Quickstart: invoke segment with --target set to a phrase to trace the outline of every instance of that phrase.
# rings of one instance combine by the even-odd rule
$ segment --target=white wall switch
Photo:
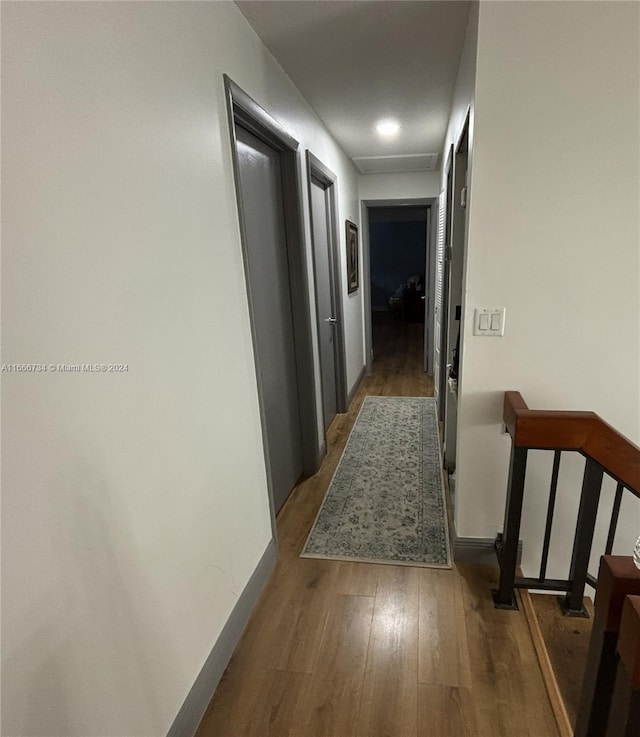
[[[504,335],[504,327],[506,310],[503,306],[496,308],[476,308],[474,312],[474,327],[473,334],[478,336],[495,337],[500,337]]]

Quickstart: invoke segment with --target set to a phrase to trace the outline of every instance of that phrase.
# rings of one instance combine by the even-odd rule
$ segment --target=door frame
[[[438,197],[422,198],[376,199],[361,200],[361,218],[363,253],[363,302],[365,329],[365,369],[367,374],[371,374],[373,361],[371,306],[369,209],[381,207],[426,207],[428,211],[427,215],[428,223],[433,221],[433,212],[437,212],[438,202]],[[428,284],[431,292],[435,287],[435,274],[433,270],[434,262],[432,252],[435,246],[430,226],[427,232],[427,243],[425,284]],[[432,336],[434,329],[434,311],[430,309],[431,298],[425,301],[425,322],[428,318],[431,322],[430,329]],[[425,347],[425,363],[424,370],[427,371],[427,356]]]
[[[451,144],[444,170],[445,190],[444,206],[445,216],[445,228],[443,236],[443,266],[441,290],[440,321],[440,352],[438,412],[440,419],[443,424],[443,445],[444,443],[444,425],[446,417],[446,407],[448,391],[448,343],[449,321],[450,265],[449,251],[451,244],[453,204],[453,173],[454,145]]]
[[[455,470],[456,462],[452,462],[447,447],[447,438],[450,434],[448,411],[448,403],[455,400],[455,425],[453,434],[454,454],[457,455],[457,443],[459,426],[458,411],[464,350],[466,299],[466,280],[469,214],[469,173],[471,162],[471,108],[468,107],[461,127],[455,141],[451,146],[448,174],[451,178],[451,193],[450,210],[447,214],[449,226],[449,246],[453,258],[455,244],[461,250],[460,299],[460,307],[458,365],[457,392],[455,398],[450,395],[448,382],[449,376],[449,354],[452,350],[453,340],[449,342],[451,322],[455,322],[455,315],[452,315],[449,303],[451,296],[451,258],[448,262],[449,276],[447,303],[447,324],[445,334],[446,345],[445,352],[445,385],[446,389],[443,420],[444,460],[445,466],[450,473]],[[460,183],[460,155],[466,137],[465,165],[465,179],[462,185],[467,189],[466,202],[464,206],[456,200]],[[462,210],[462,228],[455,229],[454,223]]]
[[[250,271],[239,172],[235,126],[239,125],[281,153],[282,181],[287,258],[289,269],[292,313],[303,461],[303,476],[309,476],[317,471],[320,461],[318,450],[320,443],[316,397],[310,303],[309,299],[307,259],[303,227],[298,142],[257,103],[226,75],[223,75],[227,110],[237,208],[254,358],[268,491],[274,537],[276,532],[275,507],[267,440],[264,393],[260,373],[255,326],[254,309],[249,280]]]
[[[344,328],[344,310],[339,263],[339,251],[337,197],[337,176],[308,149],[306,153],[308,198],[309,202],[311,242],[313,256],[312,260],[316,303],[316,320],[318,332],[318,350],[320,354],[320,338],[321,318],[318,311],[318,282],[315,257],[316,245],[314,237],[312,212],[313,208],[311,193],[312,179],[319,181],[324,187],[328,201],[329,221],[327,225],[329,244],[328,260],[332,310],[337,321],[334,344],[334,359],[336,386],[336,407],[339,414],[348,410],[348,397],[346,381],[346,354]],[[322,407],[323,422],[324,426],[324,401]],[[324,392],[324,387],[321,379],[321,391]],[[322,364],[320,360],[320,374],[322,371]]]

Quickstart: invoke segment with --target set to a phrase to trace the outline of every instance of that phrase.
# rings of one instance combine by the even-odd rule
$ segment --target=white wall
[[[639,6],[635,3],[599,2],[484,2],[480,3],[466,292],[465,335],[458,443],[457,530],[463,536],[493,536],[502,521],[510,444],[501,424],[503,391],[517,388],[532,408],[594,410],[634,441],[640,441],[640,362],[639,135]],[[538,563],[550,476],[550,457],[532,453],[522,536],[525,546],[524,570],[531,573]],[[583,461],[567,459],[564,463],[550,574],[566,576]],[[473,337],[471,319],[475,306],[506,306],[506,331],[503,339]],[[632,542],[640,532],[640,504],[627,506],[614,552],[630,554]],[[602,545],[605,520],[602,516],[598,541]],[[597,573],[598,548],[591,564]],[[610,495],[602,510],[611,509]]]
[[[361,200],[404,199],[438,197],[440,176],[438,172],[433,172],[413,172],[359,175],[359,195]]]
[[[11,3],[2,6],[3,120],[3,363],[127,363],[128,373],[83,373],[3,374],[3,735],[121,736],[165,734],[271,537],[270,520],[222,76],[226,72],[339,176],[340,218],[358,222],[357,173],[231,3]],[[359,293],[345,302],[349,381],[353,383],[363,363],[362,307]],[[310,230],[305,196],[305,228]]]
[[[446,189],[446,178],[445,169],[449,158],[452,145],[457,147],[468,113],[469,117],[470,138],[469,145],[470,152],[469,161],[469,177],[471,171],[473,140],[473,123],[475,92],[476,66],[478,26],[478,3],[473,3],[471,7],[458,69],[452,102],[451,110],[441,160],[442,164],[438,192]]]

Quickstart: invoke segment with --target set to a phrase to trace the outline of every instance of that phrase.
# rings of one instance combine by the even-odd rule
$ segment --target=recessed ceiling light
[[[398,133],[400,129],[400,125],[398,121],[393,119],[387,119],[379,121],[376,125],[376,129],[379,135],[386,137],[390,137],[394,136]]]

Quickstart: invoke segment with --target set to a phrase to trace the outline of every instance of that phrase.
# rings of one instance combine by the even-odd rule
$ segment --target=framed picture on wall
[[[346,219],[346,248],[348,293],[350,294],[358,290],[359,286],[359,272],[358,249],[358,229],[356,225],[350,221]]]

